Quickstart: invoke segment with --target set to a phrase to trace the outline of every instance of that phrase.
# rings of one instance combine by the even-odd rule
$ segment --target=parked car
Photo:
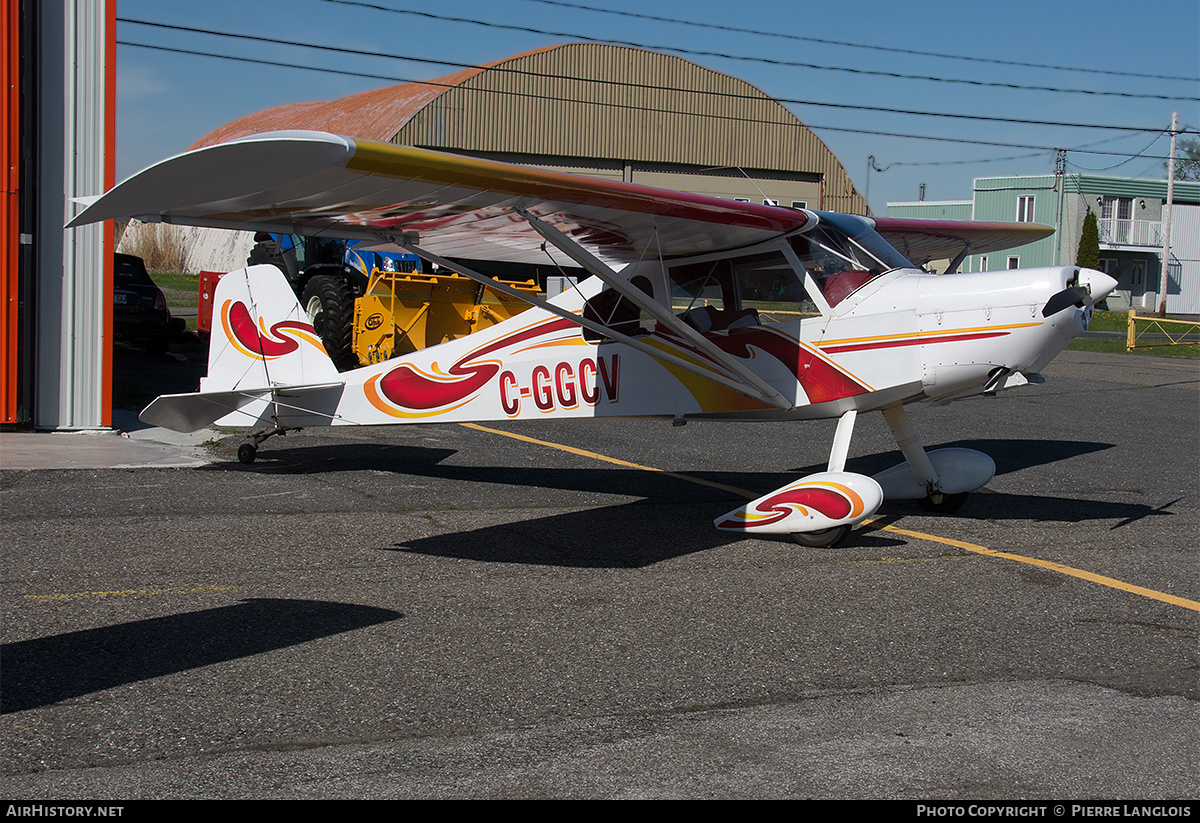
[[[114,287],[113,291],[114,331],[116,339],[132,342],[140,345],[154,353],[165,352],[179,325],[173,321],[163,293],[151,279],[141,258],[125,254],[114,254]]]

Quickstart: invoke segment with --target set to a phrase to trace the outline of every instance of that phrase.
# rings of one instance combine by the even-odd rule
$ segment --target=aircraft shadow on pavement
[[[328,472],[372,471],[432,480],[584,493],[577,503],[570,498],[548,501],[532,494],[522,500],[579,510],[420,538],[385,549],[483,561],[590,567],[634,568],[733,543],[744,536],[717,531],[711,521],[746,501],[732,491],[694,483],[662,473],[596,463],[594,468],[572,468],[457,465],[450,461],[459,451],[446,448],[354,442],[294,447],[284,443],[244,470],[267,473],[318,474]],[[1061,522],[1078,522],[1117,519],[1125,523],[1164,513],[1142,504],[985,491],[974,494],[956,517]],[[1042,465],[1079,458],[1115,447],[1106,443],[1031,439],[958,441],[937,446],[974,448],[994,456],[998,476]],[[824,464],[813,464],[785,472],[686,471],[687,476],[763,494],[806,474],[825,470]],[[872,474],[903,460],[898,451],[851,458],[847,469]],[[893,545],[901,541],[858,528],[851,534],[849,546]],[[884,503],[880,517],[924,515],[915,502],[895,501]],[[504,502],[492,501],[479,506],[507,508]],[[612,501],[613,496],[640,498],[631,502]],[[229,464],[213,464],[212,469],[226,471]],[[589,499],[586,495],[604,495],[607,499]]]
[[[972,439],[955,441],[926,446],[929,451],[946,448],[965,448],[977,450],[991,457],[996,465],[996,474],[1001,475],[1073,459],[1115,448],[1115,444],[1097,442],[1035,439]],[[903,461],[903,455],[897,450],[860,457],[851,457],[847,466],[849,470],[871,475]],[[817,471],[824,470],[824,465],[811,469]]]
[[[736,542],[744,536],[715,530],[712,519],[745,501],[731,492],[695,484],[659,473],[617,468],[582,470],[443,466],[425,463],[421,468],[411,464],[392,471],[468,481],[639,496],[642,500],[432,536],[393,545],[389,549],[471,560],[590,567],[638,567]],[[1137,503],[992,492],[985,490],[972,496],[957,517],[998,520],[1031,520],[1039,522],[1073,522],[1120,520],[1113,529],[1146,517],[1167,514],[1163,509]],[[1101,451],[1114,446],[1098,443],[1025,440],[1021,441],[965,441],[944,445],[974,448],[995,454],[998,475]],[[825,469],[821,464],[782,473],[689,472],[693,477],[764,493],[802,475]],[[898,451],[857,458],[848,468],[869,474],[895,464],[900,458]],[[846,545],[864,548],[902,543],[881,533],[856,528]],[[879,517],[890,519],[926,514],[913,501],[886,501]]]
[[[894,538],[886,532],[856,526],[844,544],[832,549],[811,549],[792,544],[785,535],[748,535],[718,531],[711,521],[727,509],[709,502],[671,503],[660,500],[643,500],[620,505],[610,505],[423,537],[391,545],[386,550],[466,560],[584,568],[637,568],[751,539],[778,541],[799,552],[828,552],[848,549],[867,551],[898,546],[911,542],[909,538]],[[939,516],[946,524],[936,529],[940,534],[952,529],[955,518],[1069,523],[1119,519],[1112,529],[1149,516],[1162,516],[1168,512],[1141,504],[988,493],[975,494],[958,514]],[[886,523],[901,521],[908,515],[930,516],[912,502],[886,502],[874,519]]]
[[[466,560],[580,568],[627,569],[647,567],[660,562],[729,545],[747,539],[746,535],[716,530],[711,521],[727,509],[703,503],[670,503],[643,500],[615,506],[604,506],[423,537],[387,546],[384,550]],[[855,530],[847,543],[856,547],[882,547],[904,543],[878,531]],[[753,537],[780,542],[789,551],[829,551],[803,548],[782,535]]]
[[[281,599],[252,599],[228,606],[5,644],[0,649],[4,670],[0,685],[0,712],[5,714],[35,708],[130,683],[300,644],[316,639],[402,618],[401,612],[345,603]]]
[[[663,473],[651,471],[618,469],[614,465],[597,462],[595,471],[583,470],[569,473],[559,469],[506,466],[459,465],[446,462],[459,452],[451,448],[355,442],[349,443],[294,446],[283,442],[264,450],[256,463],[239,469],[253,472],[311,474],[370,470],[424,477],[516,485],[549,486],[535,479],[560,474],[592,475],[603,479],[600,486],[583,489],[638,494],[612,482],[614,470],[653,480],[653,486],[661,485]],[[995,462],[998,475],[1071,459],[1113,448],[1114,444],[1061,440],[964,440],[935,445],[929,449],[958,447],[975,449],[991,456]],[[805,475],[826,470],[824,462],[797,467],[787,472],[740,472],[732,465],[729,471],[695,471],[683,468],[676,471],[701,479],[763,493]],[[904,461],[899,451],[888,451],[864,456],[851,456],[846,470],[871,475]],[[232,461],[208,464],[198,470],[225,471],[240,464]],[[522,477],[533,478],[536,482],[523,482]]]

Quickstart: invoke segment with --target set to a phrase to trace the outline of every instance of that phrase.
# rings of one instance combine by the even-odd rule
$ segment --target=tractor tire
[[[350,286],[343,278],[333,275],[315,275],[308,280],[303,291],[301,302],[310,322],[321,339],[327,353],[340,372],[356,368],[360,365],[353,351],[352,345],[353,341],[354,295]]]

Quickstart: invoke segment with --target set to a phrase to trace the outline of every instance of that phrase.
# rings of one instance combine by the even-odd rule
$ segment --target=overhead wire
[[[755,56],[741,55],[638,42],[613,38],[601,38],[577,33],[565,32],[437,14],[417,10],[392,8],[359,0],[324,0],[324,2],[360,7],[396,14],[415,16],[438,21],[468,24],[491,28],[523,32],[588,42],[621,45],[647,50],[759,63],[771,65],[902,79],[1030,91],[1177,101],[1200,101],[1200,96],[1169,95],[1087,89],[1073,89],[926,75],[917,75],[842,66],[825,66],[817,64]]]
[[[533,99],[541,99],[636,111],[647,111],[716,120],[755,123],[789,127],[794,124],[769,121],[755,118],[663,109],[659,106],[644,106],[580,99],[564,98],[560,95],[544,95],[506,90],[468,88],[429,80],[406,80],[312,66],[225,55],[118,40],[119,45],[278,67],[393,80],[450,88],[463,88],[467,91],[496,94]],[[1027,149],[1042,152],[1055,151],[1056,147],[1004,142],[880,131],[876,129],[859,129],[798,122],[794,126],[818,130],[930,141],[1009,148]],[[1127,156],[1122,152],[1106,152],[1084,151],[1082,153],[1112,156]]]
[[[676,24],[698,28],[782,39],[793,41],[836,46],[889,53],[1024,68],[1046,69],[1059,71],[1147,79],[1192,82],[1200,82],[1200,77],[1190,77],[1060,65],[937,52],[933,51],[884,46],[800,35],[785,32],[760,30],[614,9],[610,9],[556,0],[525,0],[528,2],[646,20]],[[326,0],[331,3],[342,0]]]
[[[403,55],[378,54],[369,56],[457,68],[473,68],[482,70],[621,87],[729,98],[828,108],[1003,123],[1007,124],[1117,130],[1135,132],[1158,132],[1160,127],[1153,127],[1038,120],[1031,119],[916,110],[842,103],[832,103],[791,98],[758,97],[754,95],[682,88],[632,82],[552,74]],[[213,30],[122,18],[117,18],[118,22],[212,36],[297,47],[364,57],[362,50]],[[121,41],[121,44],[255,62],[271,65],[327,71],[333,73],[399,82],[431,82],[424,80],[346,71],[229,56]]]

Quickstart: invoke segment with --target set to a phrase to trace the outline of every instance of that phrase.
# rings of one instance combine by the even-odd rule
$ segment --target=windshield
[[[863,219],[848,215],[820,212],[818,225],[810,231],[791,238],[791,244],[807,271],[813,278],[832,308],[852,293],[883,273],[899,268],[911,268],[912,264],[898,251],[885,240]]]

